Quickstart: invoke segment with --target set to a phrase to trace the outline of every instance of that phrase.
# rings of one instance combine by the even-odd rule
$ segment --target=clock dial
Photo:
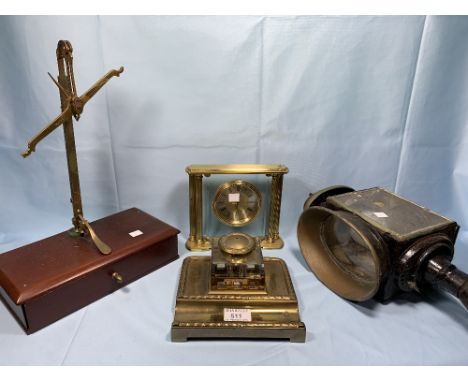
[[[213,200],[212,205],[215,214],[220,221],[228,225],[237,227],[246,225],[256,218],[261,207],[261,195],[255,186],[243,180],[234,180],[220,185]]]

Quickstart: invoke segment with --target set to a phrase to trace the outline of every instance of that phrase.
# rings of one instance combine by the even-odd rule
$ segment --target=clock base
[[[186,241],[186,248],[191,251],[207,251],[211,249],[211,239],[206,237],[204,237],[200,240],[198,240],[190,238]]]
[[[283,248],[284,244],[283,240],[279,237],[278,237],[275,239],[273,239],[269,237],[264,237],[260,242],[260,246],[264,249],[279,249]]]
[[[186,242],[186,247],[188,250],[197,252],[204,251],[208,251],[212,249],[212,240],[217,240],[217,237],[203,237],[203,240],[196,240],[189,238]],[[260,237],[260,247],[264,249],[280,249],[284,247],[284,243],[280,236],[275,239],[268,237]]]

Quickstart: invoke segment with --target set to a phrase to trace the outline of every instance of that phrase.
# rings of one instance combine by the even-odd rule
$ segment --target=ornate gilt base
[[[212,249],[211,240],[218,238],[214,237],[204,237],[203,240],[193,240],[189,238],[186,242],[186,248],[191,251],[207,251]],[[279,249],[283,248],[284,244],[283,240],[279,237],[275,239],[273,239],[266,237],[262,237],[260,243],[261,248],[266,249]]]
[[[255,293],[251,291],[240,291],[236,293],[216,293],[210,292],[210,268],[211,264],[209,256],[190,256],[184,260],[182,268],[176,302],[175,316],[171,332],[172,341],[183,342],[190,338],[252,338],[275,339],[288,339],[292,342],[305,342],[306,329],[304,323],[300,321],[297,298],[285,263],[280,258],[264,257],[266,287],[267,293]],[[225,309],[248,309],[251,314],[251,321],[224,321],[224,315]]]

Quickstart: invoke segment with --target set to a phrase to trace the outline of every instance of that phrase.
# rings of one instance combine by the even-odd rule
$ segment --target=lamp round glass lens
[[[358,232],[341,220],[332,215],[323,222],[322,231],[322,239],[329,251],[333,262],[342,270],[354,279],[357,279],[362,282],[371,283],[378,282],[377,268],[374,258],[370,249],[366,243],[358,233]]]

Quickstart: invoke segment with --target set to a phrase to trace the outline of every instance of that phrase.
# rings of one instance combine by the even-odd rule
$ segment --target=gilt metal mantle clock
[[[269,165],[259,164],[216,164],[214,165],[190,165],[185,169],[189,176],[189,194],[190,234],[185,246],[191,251],[202,251],[211,249],[213,239],[230,232],[245,232],[259,239],[261,248],[272,249],[279,249],[284,245],[279,233],[279,227],[283,176],[289,171],[286,166],[278,164]]]

